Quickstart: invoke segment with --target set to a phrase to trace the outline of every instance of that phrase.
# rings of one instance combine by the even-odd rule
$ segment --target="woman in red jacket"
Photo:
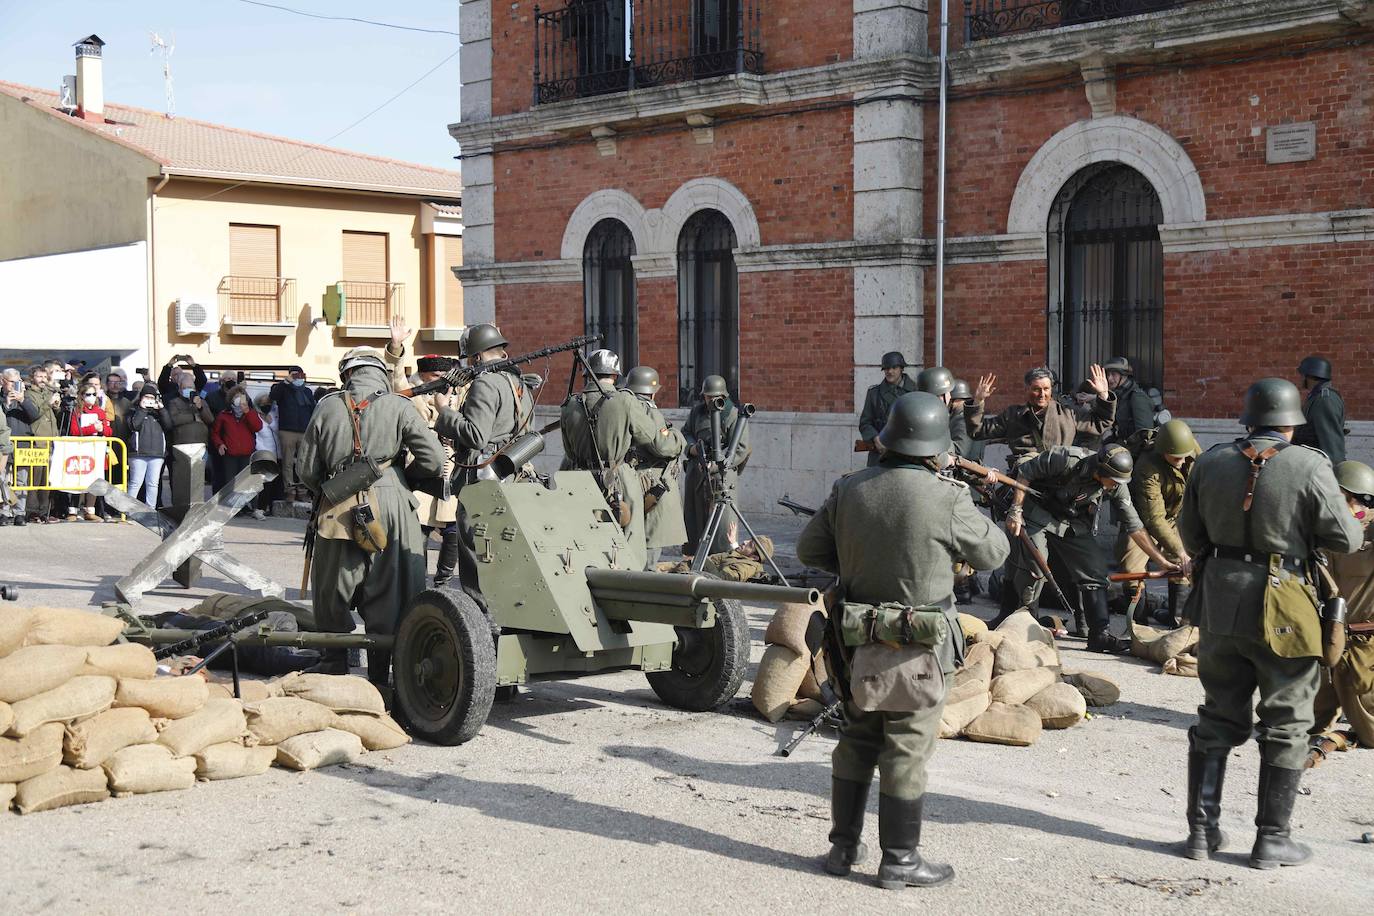
[[[97,385],[88,383],[83,386],[80,406],[72,412],[68,434],[72,436],[89,437],[112,437],[112,428],[110,419],[103,405],[104,398]],[[99,521],[95,507],[97,498],[93,493],[74,493],[68,509],[68,520],[76,520],[78,501],[82,509],[82,517],[88,521]]]
[[[230,482],[242,470],[248,466],[250,458],[255,449],[256,434],[262,427],[262,421],[257,412],[250,407],[247,393],[241,388],[233,393],[229,406],[217,416],[210,432],[211,447],[222,457],[225,482]]]

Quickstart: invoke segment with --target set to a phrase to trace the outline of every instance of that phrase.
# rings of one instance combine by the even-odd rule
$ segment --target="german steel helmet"
[[[1329,381],[1332,377],[1332,367],[1330,361],[1323,357],[1315,355],[1310,355],[1302,360],[1298,368],[1298,373],[1303,376]]]
[[[892,368],[906,368],[907,364],[902,353],[898,351],[891,351],[884,354],[881,361],[881,366],[884,370]]]
[[[653,367],[642,366],[631,369],[626,377],[626,388],[637,395],[652,396],[656,394],[660,387],[660,380],[658,372]]]
[[[1133,471],[1134,464],[1130,451],[1122,446],[1113,444],[1102,447],[1096,455],[1094,469],[1095,476],[1109,478],[1123,484],[1129,482]]]
[[[484,323],[471,326],[464,336],[463,345],[463,355],[469,357],[479,354],[491,349],[508,346],[508,342],[496,326]]]
[[[1335,476],[1341,489],[1359,498],[1362,503],[1368,507],[1374,507],[1374,469],[1361,462],[1353,460],[1346,460],[1335,466]]]
[[[951,388],[950,395],[952,400],[971,400],[973,396],[972,390],[968,382],[963,379],[955,379]]]
[[[894,402],[884,426],[878,437],[882,445],[889,451],[912,457],[932,457],[949,451],[952,446],[949,427],[950,415],[944,403],[933,394],[919,391],[904,394]]]
[[[598,377],[613,376],[619,376],[621,371],[621,362],[619,357],[614,351],[604,348],[593,351],[587,358],[588,366],[593,375]]]
[[[1128,359],[1123,356],[1115,356],[1106,361],[1102,366],[1104,372],[1110,372],[1114,371],[1127,376],[1133,375],[1133,369]]]
[[[951,392],[954,384],[954,378],[951,371],[944,367],[937,367],[924,368],[919,374],[916,382],[918,391],[929,393],[938,396]]]
[[[710,375],[703,379],[701,392],[704,397],[728,397],[728,389],[724,378],[719,375]]]
[[[1193,455],[1197,453],[1198,447],[1196,440],[1189,426],[1183,420],[1170,420],[1160,426],[1154,442],[1155,451],[1164,455],[1176,457]]]
[[[1288,380],[1274,377],[1260,379],[1251,385],[1245,395],[1243,412],[1239,421],[1245,427],[1279,427],[1303,425],[1307,422],[1301,408],[1301,396],[1296,386]]]
[[[374,347],[362,346],[351,349],[345,353],[338,365],[338,370],[341,378],[349,371],[364,366],[372,366],[386,372],[387,368],[380,351]]]

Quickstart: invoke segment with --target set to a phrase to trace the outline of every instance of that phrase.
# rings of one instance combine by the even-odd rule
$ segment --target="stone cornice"
[[[464,285],[497,285],[541,283],[582,282],[582,266],[579,260],[561,260],[522,261],[462,266],[455,269],[455,273]]]
[[[1196,223],[1165,225],[1160,227],[1161,244],[1165,253],[1172,253],[1297,245],[1374,241],[1374,209],[1354,210],[1237,218]]]

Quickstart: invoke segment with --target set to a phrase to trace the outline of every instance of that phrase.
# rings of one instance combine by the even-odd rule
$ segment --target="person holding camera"
[[[128,412],[130,470],[129,495],[155,508],[157,504],[161,475],[167,448],[167,434],[173,424],[155,384],[146,382],[139,391],[136,402]]]
[[[186,456],[186,461],[173,460],[170,477],[174,500],[189,487],[189,474],[191,462],[204,460],[209,441],[209,431],[215,420],[204,400],[198,392],[196,370],[182,369],[168,377],[175,395],[169,399],[160,381],[159,388],[163,393],[163,399],[171,424],[168,431],[169,447],[180,448]],[[193,503],[203,500],[203,493],[187,493],[185,498]]]
[[[37,418],[37,412],[27,398],[21,375],[17,369],[8,368],[0,372],[0,401],[4,408],[6,429],[12,437],[25,437],[33,435],[32,424]],[[17,503],[12,507],[0,503],[0,525],[7,524],[22,526],[27,523],[26,513],[29,490],[13,490]],[[13,465],[10,480],[13,487],[25,487],[29,486],[30,468]]]
[[[203,391],[207,384],[207,376],[190,355],[183,354],[173,356],[159,373],[157,385],[163,401],[169,408],[178,396],[182,387],[179,383],[178,372],[189,371],[192,376],[192,384],[185,387],[193,387],[196,392]]]
[[[54,437],[59,434],[55,410],[62,402],[56,386],[50,374],[49,363],[32,368],[30,375],[30,383],[25,394],[25,402],[33,418],[30,422],[32,435],[36,437]],[[49,490],[34,490],[30,501],[29,512],[32,520],[44,523],[60,520],[53,512],[55,503]],[[46,486],[48,482],[48,471],[45,466],[31,471],[31,483],[36,486]]]

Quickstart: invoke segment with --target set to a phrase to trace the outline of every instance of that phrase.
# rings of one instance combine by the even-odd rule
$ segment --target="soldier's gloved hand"
[[[1023,513],[1019,506],[1014,506],[1009,511],[1005,523],[1005,527],[1011,537],[1016,538],[1020,535],[1023,525]]]

